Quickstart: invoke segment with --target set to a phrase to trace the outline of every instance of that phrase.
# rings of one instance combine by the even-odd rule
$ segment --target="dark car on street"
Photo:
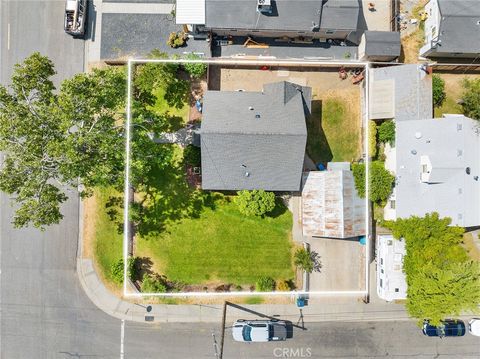
[[[464,336],[466,331],[466,327],[463,321],[454,319],[447,319],[442,321],[440,325],[436,326],[431,325],[428,320],[424,320],[423,328],[422,330],[424,335],[432,337],[447,337]]]

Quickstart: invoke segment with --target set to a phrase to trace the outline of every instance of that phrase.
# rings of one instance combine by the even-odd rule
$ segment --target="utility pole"
[[[224,301],[222,319],[221,340],[220,345],[220,352],[219,359],[223,359],[223,353],[224,343],[225,331],[226,313],[227,305],[230,303],[226,301]]]

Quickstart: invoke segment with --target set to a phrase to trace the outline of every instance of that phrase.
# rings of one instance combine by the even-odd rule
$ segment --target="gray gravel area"
[[[200,41],[189,39],[186,46],[180,48],[174,49],[167,45],[166,41],[171,32],[183,30],[181,25],[176,25],[171,15],[161,14],[120,14],[106,13],[102,15],[102,26],[101,59],[114,59],[128,56],[133,57],[143,57],[154,49],[158,49],[167,53],[181,55],[185,53],[192,52],[203,53],[209,57],[209,44],[205,41]]]

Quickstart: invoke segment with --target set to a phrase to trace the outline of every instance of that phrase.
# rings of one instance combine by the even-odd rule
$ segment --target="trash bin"
[[[297,297],[296,303],[297,307],[301,308],[305,306],[305,298],[303,297]]]

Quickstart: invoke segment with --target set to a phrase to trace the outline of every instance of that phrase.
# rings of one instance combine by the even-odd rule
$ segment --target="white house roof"
[[[176,11],[175,15],[177,24],[205,24],[205,0],[176,0]]]
[[[404,240],[394,239],[393,235],[379,235],[377,245],[377,293],[381,299],[388,301],[406,299],[407,293],[407,285],[405,275],[403,272],[403,259],[406,253],[405,244]]]
[[[413,215],[422,216],[428,213],[436,211],[443,217],[451,217],[453,225],[468,227],[480,225],[480,134],[479,122],[461,115],[445,115],[444,118],[402,121],[396,123],[396,163],[395,173],[396,177],[395,190],[396,203],[395,205],[396,217],[405,218]]]
[[[304,184],[302,192],[302,214],[303,234],[306,236],[329,237],[334,238],[348,238],[365,235],[365,202],[358,195],[354,185],[353,173],[349,170],[333,170],[329,171],[315,171],[309,172],[304,175]]]

